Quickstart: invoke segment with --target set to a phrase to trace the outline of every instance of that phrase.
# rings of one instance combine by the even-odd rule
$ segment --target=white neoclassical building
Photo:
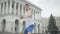
[[[0,0],[0,31],[3,31],[15,33],[16,32],[21,33],[23,30],[23,26],[24,28],[23,23],[22,21],[24,20],[20,19],[20,15],[24,15],[25,14],[24,10],[25,12],[24,7],[24,6],[27,2],[29,4],[33,15],[32,18],[33,19],[35,20],[36,28],[35,26],[35,31],[33,31],[37,33],[40,32],[40,26],[39,28],[40,25],[39,26],[37,25],[41,23],[40,22],[41,12],[43,10],[38,7],[32,4],[31,3],[24,0]]]

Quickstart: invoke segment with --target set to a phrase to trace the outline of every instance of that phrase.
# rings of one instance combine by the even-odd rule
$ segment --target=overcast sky
[[[60,15],[60,0],[27,0],[41,8],[42,9],[42,13],[41,16],[45,18],[47,18],[51,15],[49,14],[52,14],[57,17],[59,17]]]

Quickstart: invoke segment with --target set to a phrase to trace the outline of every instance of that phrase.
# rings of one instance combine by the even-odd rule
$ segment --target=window
[[[18,3],[16,3],[16,15],[18,15]]]
[[[14,0],[12,3],[12,8],[14,8]]]
[[[19,24],[19,20],[17,18],[15,21],[15,31],[18,32]]]
[[[20,16],[22,12],[22,4],[20,4]]]
[[[7,20],[3,19],[2,24],[2,31],[5,31],[6,21]]]
[[[32,8],[32,15],[34,13]]]
[[[23,21],[23,31],[26,25],[25,21]]]
[[[10,0],[8,0],[8,5],[10,8]]]
[[[35,27],[34,29],[34,33],[36,33],[36,23],[34,23]]]
[[[4,14],[6,14],[5,10],[6,12],[6,2],[4,2],[5,6],[4,7]]]
[[[23,12],[25,15],[25,7],[23,5]]]

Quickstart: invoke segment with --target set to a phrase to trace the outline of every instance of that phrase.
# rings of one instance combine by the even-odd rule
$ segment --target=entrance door
[[[2,31],[5,31],[6,22],[5,18],[2,22]]]
[[[19,24],[19,20],[15,20],[15,32],[18,32]]]

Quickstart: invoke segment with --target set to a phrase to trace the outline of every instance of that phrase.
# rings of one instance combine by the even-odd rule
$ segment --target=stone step
[[[21,33],[16,33],[6,32],[0,31],[0,34],[19,34]],[[40,33],[31,33],[34,34],[42,34]]]
[[[5,32],[0,32],[0,34],[19,34],[21,33],[17,33]]]

